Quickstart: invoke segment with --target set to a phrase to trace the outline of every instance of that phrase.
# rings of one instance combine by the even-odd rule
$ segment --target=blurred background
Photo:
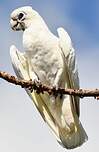
[[[9,23],[10,17],[10,13],[16,8],[23,6],[29,5],[33,7],[33,9],[37,10],[44,19],[53,33],[57,35],[57,28],[61,26],[65,28],[68,32],[72,39],[74,47],[76,51],[78,63],[79,72],[81,88],[99,88],[99,34],[99,0],[92,0],[88,1],[84,0],[60,0],[19,0],[15,1],[11,0],[4,0],[0,2],[0,70],[8,72],[14,75],[14,74],[9,53],[9,49],[12,44],[15,44],[19,50],[23,51],[22,46],[22,32],[13,32],[10,27]],[[24,90],[17,86],[8,83],[1,79],[0,82],[0,151],[5,152],[31,152],[35,151],[52,152],[50,151],[59,152],[63,152],[67,149],[62,148],[57,142],[55,138],[51,133],[49,128],[43,121],[40,115],[36,109],[34,105]],[[72,151],[76,152],[89,152],[98,151],[99,143],[99,102],[93,98],[85,98],[81,100],[81,114],[80,118],[83,125],[88,135],[89,139],[85,144],[78,148]]]

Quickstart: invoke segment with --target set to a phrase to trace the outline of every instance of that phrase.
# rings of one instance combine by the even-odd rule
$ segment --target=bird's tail
[[[69,131],[66,135],[65,132],[66,134],[65,128],[63,129],[64,128],[60,128],[60,132],[59,130],[60,134],[61,143],[60,140],[58,141],[64,148],[71,149],[81,146],[82,144],[88,140],[88,137],[81,123],[79,121],[77,125],[77,121],[76,123],[77,127],[74,127],[74,130],[72,125],[74,124],[71,124],[71,128],[70,133]]]

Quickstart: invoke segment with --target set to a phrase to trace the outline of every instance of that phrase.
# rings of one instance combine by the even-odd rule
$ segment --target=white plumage
[[[19,30],[23,30],[23,47],[25,51],[24,53],[19,52],[16,47],[12,45],[10,49],[10,53],[13,66],[15,71],[18,78],[28,80],[32,79],[33,80],[38,80],[47,85],[52,86],[67,88],[72,88],[79,89],[79,83],[78,72],[75,59],[75,52],[72,46],[71,40],[67,32],[63,28],[59,28],[58,31],[59,38],[52,34],[48,28],[44,21],[38,13],[30,7],[26,6],[27,7],[22,7],[17,9],[12,12],[11,17],[11,21],[10,21],[12,29],[16,31]],[[26,90],[33,101],[45,122],[49,125],[57,140],[62,145],[66,148],[71,149],[81,145],[87,140],[87,136],[79,120],[79,98],[67,95],[64,95],[61,99],[59,96],[56,98],[50,96],[46,93],[42,94],[38,94],[34,91],[31,93],[27,88]]]

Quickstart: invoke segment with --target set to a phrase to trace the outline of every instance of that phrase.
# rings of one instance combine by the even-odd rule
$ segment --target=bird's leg
[[[60,81],[62,77],[63,71],[63,69],[61,67],[57,72],[54,82],[53,87],[53,95],[51,95],[50,100],[54,103],[57,96],[58,96],[57,89],[58,91]]]
[[[36,73],[30,63],[28,61],[28,72],[30,79],[31,82],[32,80],[35,84],[35,82],[39,82],[40,84],[40,81]],[[28,88],[32,93],[33,91],[33,87],[32,86]]]
[[[30,81],[34,82],[34,83],[38,82],[38,79],[36,75],[32,70],[30,74],[29,72]],[[33,88],[34,87],[30,86],[28,88],[32,94],[33,91]]]

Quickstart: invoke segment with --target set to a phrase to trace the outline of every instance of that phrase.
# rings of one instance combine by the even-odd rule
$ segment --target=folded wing
[[[63,103],[63,107],[62,107],[66,122],[70,124],[68,125],[71,126],[70,129],[72,133],[68,133],[68,135],[67,137],[63,135],[62,138],[62,140],[64,144],[67,148],[74,148],[83,144],[88,138],[85,131],[82,126],[79,119],[80,110],[79,105],[79,97],[70,96],[70,97],[64,99]],[[76,60],[75,54],[75,50],[73,49],[71,40],[68,34],[63,28],[59,28],[58,30],[59,40],[59,45],[61,49],[61,51],[63,55],[63,59],[65,67],[66,75],[66,80],[68,84],[65,88],[68,88],[79,89],[79,81],[77,65]],[[73,130],[73,125],[75,126]],[[64,79],[65,81],[65,78]]]
[[[76,59],[75,52],[74,48],[73,48],[71,40],[67,32],[62,28],[58,28],[59,39],[59,43],[62,51],[64,55],[65,61],[66,69],[68,72],[69,79],[70,83],[70,88],[77,89],[79,89],[79,82],[78,71]],[[79,97],[73,97],[74,99],[73,106],[74,104],[75,112],[76,110],[78,117],[80,113],[79,102]]]

